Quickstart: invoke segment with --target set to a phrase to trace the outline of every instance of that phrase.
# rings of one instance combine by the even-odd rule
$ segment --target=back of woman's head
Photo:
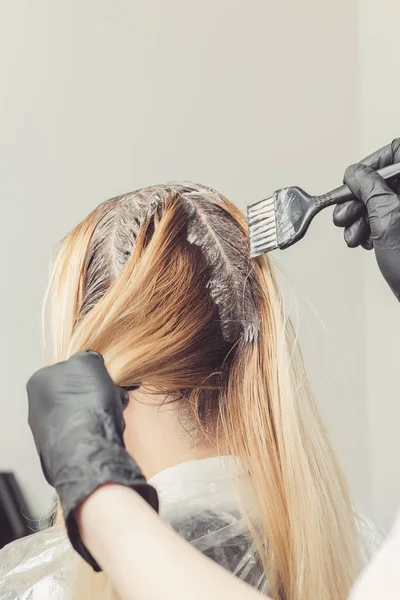
[[[258,546],[272,597],[293,600],[344,600],[360,567],[360,550],[348,493],[312,399],[281,300],[270,262],[264,257],[249,261],[246,221],[241,212],[220,194],[203,186],[191,184],[155,186],[110,200],[96,208],[63,242],[54,266],[46,306],[51,327],[47,340],[51,345],[51,360],[62,360],[74,352],[90,348],[102,353],[111,375],[120,386],[138,384],[162,391],[184,408],[196,427],[217,442],[221,451],[236,456],[248,474],[259,521],[248,526]]]
[[[198,388],[203,390],[220,388],[226,366],[237,347],[257,339],[259,327],[258,285],[250,266],[243,216],[233,205],[215,192],[199,185],[171,185],[153,187],[113,199],[100,205],[65,240],[58,256],[52,278],[50,311],[55,321],[51,337],[54,359],[62,359],[78,347],[94,346],[103,353],[115,378],[122,384],[150,384],[170,392]]]

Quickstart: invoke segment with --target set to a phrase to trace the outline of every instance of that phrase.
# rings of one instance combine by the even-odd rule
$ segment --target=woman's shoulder
[[[0,600],[38,600],[44,598],[59,598],[66,585],[66,557],[72,550],[64,530],[54,527],[17,540],[9,544],[0,550]]]

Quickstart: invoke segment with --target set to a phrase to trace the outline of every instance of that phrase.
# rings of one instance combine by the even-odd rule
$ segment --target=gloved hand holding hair
[[[344,181],[357,199],[335,207],[333,218],[336,225],[344,228],[345,241],[349,247],[361,246],[369,250],[374,249],[378,265],[385,279],[398,299],[400,299],[400,180],[392,182],[389,186],[375,170],[396,163],[400,163],[400,138],[367,157],[358,164],[350,166],[345,172]]]
[[[101,355],[95,352],[82,352],[74,355],[68,360],[42,369],[33,375],[27,385],[29,404],[29,421],[47,481],[56,488],[63,508],[69,536],[73,546],[95,570],[99,568],[92,555],[83,544],[81,536],[96,556],[124,600],[171,598],[178,600],[188,598],[218,600],[226,595],[233,600],[254,600],[265,597],[193,548],[161,520],[156,513],[148,508],[143,499],[154,508],[158,508],[157,492],[145,480],[138,466],[125,450],[122,436],[125,426],[122,412],[128,401],[127,392],[114,384],[106,369]],[[120,485],[103,485],[112,482]]]
[[[75,354],[69,360],[41,369],[32,376],[27,385],[29,408],[29,421],[46,479],[57,491],[63,511],[71,544],[97,572],[99,567],[81,541],[74,512],[97,488],[109,481],[135,489],[154,509],[158,509],[157,493],[146,481],[139,467],[127,452],[122,437],[125,428],[123,410],[128,401],[128,392],[114,384],[106,369],[101,354],[90,351]]]

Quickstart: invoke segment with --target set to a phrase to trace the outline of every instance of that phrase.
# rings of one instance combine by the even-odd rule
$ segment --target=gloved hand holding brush
[[[46,479],[57,491],[63,510],[69,537],[73,546],[95,570],[101,570],[81,541],[74,512],[90,494],[103,484],[111,482],[135,489],[153,508],[158,509],[157,493],[146,481],[140,469],[126,450],[122,437],[125,426],[123,411],[128,401],[128,392],[115,385],[107,371],[100,354],[91,351],[74,354],[69,360],[41,369],[32,376],[27,385],[29,408],[29,422]]]
[[[357,199],[336,206],[333,215],[335,225],[345,228],[344,233],[345,241],[349,247],[355,247],[360,245],[367,249],[374,249],[378,265],[384,277],[396,296],[400,301],[400,179],[392,181],[388,184],[375,170],[400,162],[400,139],[395,139],[392,143],[375,152],[357,164],[351,166],[345,171],[344,182]]]

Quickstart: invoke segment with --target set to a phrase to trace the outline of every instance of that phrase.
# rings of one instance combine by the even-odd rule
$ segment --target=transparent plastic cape
[[[267,584],[254,545],[247,532],[245,520],[239,514],[230,476],[233,461],[226,456],[185,463],[161,472],[150,480],[159,492],[161,516],[183,537],[203,553],[260,591],[267,593]],[[74,563],[74,553],[63,529],[55,527],[13,542],[0,551],[0,600],[62,600],[68,587],[70,565]],[[368,544],[367,560],[374,554],[383,538],[371,522],[358,517],[361,532]]]

